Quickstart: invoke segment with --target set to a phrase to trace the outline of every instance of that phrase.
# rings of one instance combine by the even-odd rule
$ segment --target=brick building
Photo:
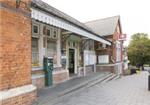
[[[123,73],[123,64],[124,66],[123,57],[124,54],[123,49],[123,43],[126,37],[126,35],[122,33],[122,29],[121,25],[120,16],[113,16],[115,17],[110,17],[102,19],[101,19],[90,21],[86,23],[84,23],[96,33],[102,36],[112,42],[112,45],[110,46],[108,46],[105,44],[95,41],[95,46],[97,58],[97,70],[105,70],[110,71],[114,73],[119,74],[119,75]]]
[[[17,7],[16,2],[16,0],[0,0],[0,105],[30,105],[36,98],[36,87],[32,85],[31,76],[31,21],[30,14],[31,16],[30,8],[28,7],[31,1],[29,0],[22,0],[21,6]]]
[[[35,0],[33,0],[31,6],[32,29],[32,83],[38,87],[39,88],[41,88],[45,87],[45,72],[43,69],[43,59],[44,57],[48,57],[53,58],[54,64],[54,69],[52,73],[52,80],[53,84],[55,84],[69,80],[69,79],[74,77],[83,76],[87,74],[95,71],[94,69],[96,62],[96,58],[94,46],[94,40],[98,41],[99,42],[107,44],[108,46],[111,45],[110,41],[102,37],[100,37],[84,24],[73,18],[51,6],[41,1]]]
[[[0,47],[0,104],[5,105],[30,105],[36,98],[36,89],[41,88],[45,86],[45,75],[43,64],[43,59],[46,57],[52,58],[54,63],[54,69],[52,73],[52,80],[53,84],[56,84],[65,81],[69,79],[73,76],[83,76],[90,72],[94,72],[93,66],[95,69],[96,57],[94,47],[94,40],[109,45],[111,45],[110,41],[102,37],[100,37],[89,28],[82,23],[75,19],[62,12],[39,0],[0,0]]]
[[[88,73],[96,72],[96,70],[107,69],[107,65],[98,65],[103,63],[107,64],[110,71],[114,71],[119,72],[114,68],[122,68],[115,65],[122,64],[122,47],[123,41],[121,38],[122,33],[121,28],[120,21],[119,17],[112,17],[115,21],[113,28],[112,26],[113,33],[105,34],[99,33],[92,28],[84,24],[64,13],[39,0],[0,0],[0,104],[5,105],[30,105],[36,98],[36,94],[37,88],[45,88],[45,82],[46,73],[44,69],[44,58],[53,59],[53,69],[51,77],[51,82],[54,84],[60,83],[75,77],[88,75]],[[97,44],[106,48],[103,49],[97,49]],[[97,28],[104,27],[104,26],[96,26]],[[111,24],[109,23],[105,23],[103,19],[105,25]]]

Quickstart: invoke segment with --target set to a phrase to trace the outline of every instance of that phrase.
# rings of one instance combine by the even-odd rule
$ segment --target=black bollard
[[[148,89],[150,92],[150,74],[148,77]]]

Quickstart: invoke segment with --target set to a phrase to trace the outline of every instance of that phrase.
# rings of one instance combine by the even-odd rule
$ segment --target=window
[[[72,42],[72,47],[76,47],[76,42]]]
[[[51,36],[50,29],[47,29],[47,36],[50,37]]]
[[[69,48],[71,46],[71,42],[68,42]]]
[[[57,29],[53,29],[52,37],[53,36],[52,38],[56,39],[58,35],[58,30]]]
[[[32,66],[39,66],[39,55],[38,42],[38,38],[32,38]]]
[[[106,48],[106,44],[103,43],[102,46],[104,48]]]
[[[47,57],[53,57],[53,63],[56,64],[57,64],[57,54],[56,56],[57,53],[57,49],[56,51],[57,45],[56,47],[56,42],[49,40],[47,42]]]
[[[43,26],[43,35],[46,35],[47,31],[46,33],[47,29],[46,31],[46,26]]]
[[[40,25],[33,23],[32,26],[32,37],[39,38],[40,36]]]
[[[94,50],[94,41],[93,40],[89,40],[89,50]]]
[[[38,33],[38,26],[34,26],[34,27],[33,30],[34,28],[34,33]]]
[[[48,35],[46,36],[51,37],[51,28],[48,26],[43,26],[43,35]]]
[[[35,34],[39,34],[39,26],[37,25],[33,25],[33,33]]]
[[[86,42],[84,44],[86,50],[94,50],[94,41],[92,40],[86,40]]]
[[[53,56],[56,52],[56,43],[54,42],[52,42],[48,40],[47,43],[47,56],[49,57],[53,57]]]
[[[77,42],[75,42],[69,41],[68,43],[69,47],[73,48],[77,47]]]

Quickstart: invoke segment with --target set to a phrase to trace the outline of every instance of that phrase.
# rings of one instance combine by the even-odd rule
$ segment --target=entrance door
[[[69,73],[72,73],[70,74],[74,73],[75,65],[75,50],[73,49],[69,49]]]

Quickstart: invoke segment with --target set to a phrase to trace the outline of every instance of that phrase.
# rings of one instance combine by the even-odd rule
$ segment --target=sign
[[[90,51],[86,50],[84,52],[84,64],[87,65],[91,65],[96,64],[96,56],[94,51]]]
[[[66,65],[66,56],[61,56],[61,63],[64,68]]]
[[[105,64],[109,63],[109,55],[100,55],[99,54],[98,59],[99,64]]]

